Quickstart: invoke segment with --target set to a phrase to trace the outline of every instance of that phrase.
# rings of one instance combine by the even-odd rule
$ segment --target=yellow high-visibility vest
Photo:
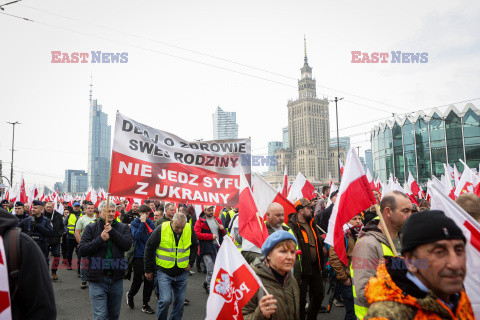
[[[171,221],[162,222],[161,229],[161,240],[156,251],[156,264],[161,267],[168,269],[174,267],[176,263],[179,268],[187,268],[189,261],[192,231],[189,223],[186,224],[183,230],[177,247],[174,233],[171,227]]]
[[[67,225],[68,233],[72,234],[73,236],[75,233],[75,227],[77,220],[77,218],[75,214],[74,213],[70,213],[67,221]],[[79,218],[82,217],[82,213],[81,212]]]

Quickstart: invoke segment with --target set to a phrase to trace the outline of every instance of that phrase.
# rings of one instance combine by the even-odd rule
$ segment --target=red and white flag
[[[376,200],[368,182],[367,178],[364,172],[363,167],[353,147],[347,154],[346,164],[343,178],[342,178],[337,197],[329,222],[329,225],[325,242],[333,246],[336,253],[341,261],[346,265],[348,265],[344,238],[343,225],[356,215],[375,204]]]
[[[216,260],[210,285],[210,294],[207,301],[206,310],[206,320],[220,320],[243,319],[242,309],[250,300],[255,294],[260,287],[264,287],[262,283],[240,253],[233,243],[229,236],[225,236],[222,245],[219,250]]]
[[[260,215],[262,218],[265,214],[269,206],[274,202],[278,203],[284,208],[285,216],[285,220],[287,220],[290,213],[295,213],[296,211],[294,205],[281,193],[277,191],[266,181],[256,172],[253,177],[254,184],[253,197],[257,206]]]
[[[0,320],[11,320],[12,318],[11,306],[9,284],[8,272],[6,254],[5,252],[3,237],[0,236]]]
[[[453,167],[454,175],[455,186],[456,188],[461,178],[461,175],[458,170],[456,166],[456,165],[455,163]]]
[[[340,171],[341,177],[343,177],[344,171],[344,166],[340,159],[339,160]]]
[[[286,197],[288,196],[289,185],[287,171],[287,167],[285,167],[284,170],[284,174],[282,186],[282,194],[285,198]]]
[[[24,178],[22,173],[21,182],[19,188],[18,196],[17,201],[19,201],[25,204],[26,202],[27,204],[28,198],[26,192],[25,183]]]
[[[466,291],[471,303],[476,318],[480,320],[480,224],[457,204],[438,188],[438,184],[430,183],[429,186],[429,192],[431,196],[431,209],[442,210],[449,217],[453,220],[462,231],[467,241],[466,249],[467,269],[467,273],[464,282]]]
[[[314,197],[315,197],[315,192],[314,194],[315,189],[313,185],[299,172],[296,177],[292,185],[291,186],[287,199],[292,203],[301,198],[306,198],[310,200]]]
[[[407,182],[408,186],[411,191],[413,195],[417,195],[420,199],[422,195],[422,190],[420,186],[418,184],[410,171],[409,170],[409,174]]]
[[[261,248],[264,242],[269,235],[266,226],[263,221],[263,219],[258,214],[258,210],[256,205],[248,182],[242,171],[240,178],[239,212],[238,216],[239,230],[240,235],[252,243],[259,248]]]
[[[478,178],[474,172],[465,164],[464,167],[465,167],[461,177],[458,183],[457,185],[456,183],[455,195],[457,198],[460,194],[467,193],[473,193],[474,189],[478,183],[479,183]]]

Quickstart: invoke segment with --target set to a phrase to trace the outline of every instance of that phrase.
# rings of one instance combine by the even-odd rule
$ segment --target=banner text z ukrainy
[[[243,170],[249,181],[251,171],[250,162],[244,159],[251,159],[251,143],[249,139],[222,140],[216,141],[187,141],[173,134],[147,126],[118,113],[116,122],[112,154],[111,178],[109,191],[111,195],[144,199],[161,199],[167,201],[195,204],[208,204],[237,206],[239,197],[239,176]]]

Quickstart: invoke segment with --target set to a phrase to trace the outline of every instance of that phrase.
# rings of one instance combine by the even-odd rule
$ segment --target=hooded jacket
[[[29,319],[33,320],[48,319],[56,319],[56,307],[53,289],[49,275],[49,271],[44,255],[36,243],[26,233],[20,232],[20,245],[18,248],[19,255],[18,259],[19,267],[17,282],[18,289],[16,294],[11,301],[13,315],[13,319]],[[0,234],[3,238],[7,231],[14,228],[18,224],[18,220],[15,216],[0,208]],[[5,250],[7,254],[6,260],[9,261],[9,251]]]
[[[289,216],[289,220],[287,225],[292,229],[295,236],[298,242],[298,248],[302,251],[301,258],[301,265],[302,269],[301,274],[306,275],[321,274],[322,268],[324,264],[323,245],[323,239],[317,226],[313,218],[312,217],[311,223],[312,229],[315,234],[317,242],[316,244],[317,252],[319,256],[317,260],[318,266],[318,272],[314,269],[317,265],[314,266],[312,257],[310,257],[310,249],[308,244],[305,240],[305,234],[306,232],[302,226],[298,222],[298,213],[294,213]]]
[[[264,264],[263,259],[257,258],[251,265],[252,269],[262,282],[269,294],[272,294],[277,301],[277,309],[275,313],[271,315],[270,320],[296,320],[300,319],[300,296],[298,284],[294,277],[292,277],[290,271],[287,275],[282,286],[275,277],[271,269]],[[265,318],[261,312],[259,306],[260,299],[265,295],[263,290],[261,287],[248,303],[243,307],[242,312],[245,320],[264,320]]]
[[[365,291],[370,307],[364,319],[391,320],[401,319],[404,320],[422,319],[441,320],[466,320],[475,319],[470,301],[465,291],[460,292],[456,308],[453,313],[430,289],[427,293],[418,288],[413,282],[406,277],[407,272],[406,268],[392,269],[381,263],[379,266],[375,277],[370,279]]]
[[[147,218],[145,223],[141,222],[141,218],[136,218],[131,224],[130,226],[133,239],[135,241],[134,258],[144,258],[145,246],[150,236],[149,232],[146,225],[147,223],[152,232],[156,229],[153,221]]]
[[[368,303],[365,297],[365,287],[369,280],[375,276],[379,260],[383,258],[384,254],[382,244],[391,249],[387,238],[378,227],[379,220],[371,220],[363,229],[358,236],[358,240],[355,245],[352,256],[352,263],[351,263],[354,274],[353,281],[359,306],[368,307]]]

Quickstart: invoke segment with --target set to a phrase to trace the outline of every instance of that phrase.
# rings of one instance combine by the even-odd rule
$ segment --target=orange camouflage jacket
[[[475,318],[469,299],[466,293],[462,291],[459,296],[459,300],[454,314],[447,306],[430,291],[426,293],[422,291],[412,282],[406,276],[406,269],[398,270],[387,269],[386,264],[380,264],[377,270],[377,277],[371,278],[365,289],[366,297],[370,306],[364,319],[367,320],[417,320],[424,319],[433,320],[437,319],[442,320],[474,320]]]

